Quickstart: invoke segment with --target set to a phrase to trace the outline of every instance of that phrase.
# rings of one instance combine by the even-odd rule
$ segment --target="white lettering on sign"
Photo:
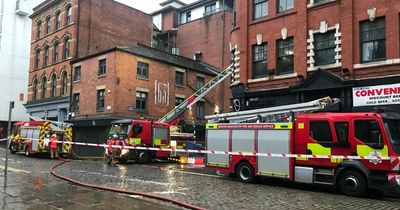
[[[169,82],[165,83],[160,82],[156,80],[155,83],[155,104],[166,104],[168,107],[169,103],[169,93],[170,95],[169,86]]]
[[[353,88],[353,105],[354,107],[359,106],[374,106],[381,105],[396,104],[400,104],[400,84],[392,84],[390,85],[369,86],[365,87],[357,87]]]

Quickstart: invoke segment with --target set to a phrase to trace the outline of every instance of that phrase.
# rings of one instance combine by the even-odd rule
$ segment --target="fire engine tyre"
[[[145,163],[149,162],[150,158],[150,155],[148,151],[141,150],[140,149],[137,153],[136,159],[135,159],[137,163]]]
[[[236,168],[236,175],[239,180],[243,182],[248,183],[252,182],[254,179],[254,170],[252,166],[247,162],[241,162]]]
[[[367,190],[368,190],[367,181],[364,175],[357,171],[353,170],[347,170],[342,173],[339,178],[338,182],[338,186],[340,190],[343,194],[351,196],[360,197],[366,194]]]
[[[9,150],[10,148],[10,152],[11,154],[15,154],[16,152],[16,145],[13,143],[11,143]]]

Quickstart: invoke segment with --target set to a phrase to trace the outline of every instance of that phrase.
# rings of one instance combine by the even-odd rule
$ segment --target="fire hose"
[[[204,210],[204,208],[198,207],[191,204],[176,200],[152,194],[142,192],[134,191],[128,191],[115,188],[108,187],[95,185],[87,183],[86,183],[63,176],[55,172],[54,170],[58,167],[70,161],[61,159],[61,162],[55,164],[51,166],[50,171],[51,174],[56,177],[74,184],[86,187],[91,188],[102,190],[109,191],[126,194],[131,195],[136,195],[145,197],[149,198],[163,201],[172,203],[181,207],[194,210]]]

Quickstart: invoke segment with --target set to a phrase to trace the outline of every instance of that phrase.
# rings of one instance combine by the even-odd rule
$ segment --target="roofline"
[[[183,6],[187,5],[187,4],[181,1],[177,0],[167,0],[165,1],[160,3],[160,4],[158,5],[163,6],[167,4],[172,2],[176,2],[183,5]]]
[[[179,12],[183,12],[187,10],[191,9],[200,5],[206,5],[213,2],[218,2],[218,0],[199,0],[197,1],[196,1],[188,5],[184,6],[180,8],[179,7]]]
[[[178,67],[182,67],[188,69],[192,71],[198,72],[209,75],[214,76],[218,74],[219,73],[216,69],[220,69],[209,64],[205,65],[206,63],[200,61],[196,61],[194,62],[199,62],[203,67],[211,72],[203,72],[196,69],[193,69],[186,66],[174,64],[170,62],[166,61],[156,58],[143,55],[132,52],[121,47],[137,47],[135,46],[117,46],[104,51],[103,51],[83,57],[70,61],[71,65],[96,57],[116,51],[121,51],[135,55],[148,58],[154,60],[164,63],[172,64],[173,65]],[[151,50],[155,50],[171,55],[169,56],[174,56],[178,57],[192,61],[195,61],[186,57],[173,54],[154,48],[148,46],[140,43],[138,43],[137,46],[143,46],[141,47],[151,48]],[[212,67],[215,68],[215,69],[210,68]]]

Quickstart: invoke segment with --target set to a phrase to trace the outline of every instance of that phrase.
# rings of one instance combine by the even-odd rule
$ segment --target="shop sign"
[[[357,87],[353,88],[353,105],[354,107],[359,106],[376,106],[381,105],[400,104],[400,84],[393,84],[389,85],[370,86],[362,87]]]

